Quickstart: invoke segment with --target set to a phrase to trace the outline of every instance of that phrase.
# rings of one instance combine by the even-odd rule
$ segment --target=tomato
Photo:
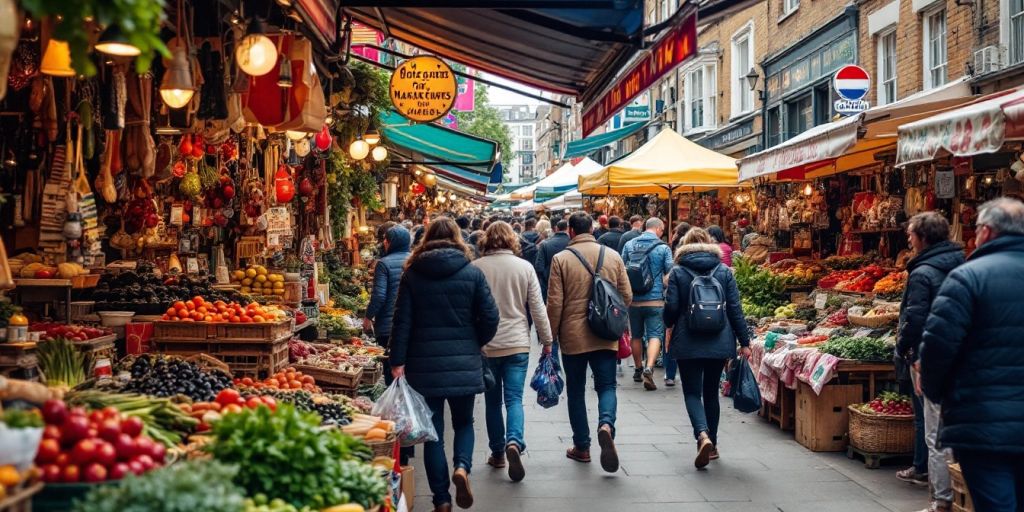
[[[253,379],[249,377],[245,377],[240,380],[242,385],[247,386],[251,386],[253,383]]]
[[[250,323],[252,322],[252,318],[248,315],[242,315],[240,319],[241,321],[241,323]]]
[[[250,398],[246,401],[246,407],[251,409],[255,409],[261,405],[264,405],[263,401],[259,398],[254,396]]]
[[[276,401],[273,397],[269,396],[264,396],[260,398],[266,406],[267,405],[272,411],[276,411],[277,407]]]
[[[315,382],[314,378],[312,376],[304,375],[301,377],[301,381],[305,384],[314,384]]]
[[[230,316],[228,321],[232,323],[238,323],[241,321],[239,316],[234,314]]]
[[[193,297],[192,301],[195,307],[197,307],[197,308],[201,306],[205,303],[205,300],[200,296],[197,296]]]
[[[186,307],[184,302],[182,301],[177,301],[173,303],[173,308],[178,310],[183,309]]]
[[[191,302],[185,302],[186,310],[190,311],[194,311],[196,308],[196,307],[194,303],[190,301]]]
[[[230,388],[226,388],[219,392],[215,399],[216,402],[224,406],[231,404],[237,403],[241,397],[238,391]]]
[[[197,306],[196,311],[204,315],[205,315],[209,312],[205,305],[201,305]]]
[[[243,410],[241,406],[237,404],[229,404],[224,406],[223,410],[224,414],[232,413],[236,412],[240,412]]]
[[[168,317],[176,317],[177,315],[177,309],[173,308],[168,308],[164,314]]]

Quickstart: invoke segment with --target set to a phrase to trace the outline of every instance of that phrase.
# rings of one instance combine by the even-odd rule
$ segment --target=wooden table
[[[841,384],[848,384],[861,382],[866,384],[865,389],[866,393],[864,397],[865,402],[872,400],[877,396],[878,388],[883,384],[896,381],[895,363],[881,362],[864,362],[852,360],[841,360],[835,370],[834,382]]]
[[[38,380],[38,375],[37,371],[38,365],[38,358],[36,352],[36,342],[23,342],[19,343],[0,343],[0,375],[23,378],[26,380]],[[25,375],[13,375],[18,372],[22,372]]]
[[[71,319],[72,283],[70,279],[15,279],[15,292],[18,305],[27,304],[53,304],[64,303],[64,313],[63,320],[68,323]]]

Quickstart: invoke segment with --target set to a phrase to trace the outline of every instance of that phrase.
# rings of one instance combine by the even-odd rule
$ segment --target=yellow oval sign
[[[390,82],[390,95],[392,103],[398,112],[411,120],[419,122],[432,122],[445,116],[453,107],[457,94],[456,78],[452,68],[436,56],[415,56],[405,61],[394,70]]]

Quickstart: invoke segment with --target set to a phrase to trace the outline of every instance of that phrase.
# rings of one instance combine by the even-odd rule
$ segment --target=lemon
[[[266,268],[263,266],[259,265],[255,267],[255,269],[258,275],[264,275],[264,276],[268,273]]]
[[[255,280],[260,283],[263,283],[267,281],[267,278],[265,274],[261,274],[256,276]]]
[[[246,294],[251,293],[251,289],[249,286],[243,285],[241,288],[241,292]]]
[[[251,267],[245,270],[245,276],[251,278],[256,277],[257,273],[257,269]]]
[[[253,279],[251,278],[246,278],[241,280],[241,284],[244,286],[251,286],[253,282]]]
[[[237,270],[232,273],[232,278],[236,281],[240,281],[246,277],[246,275],[245,271],[241,270]]]

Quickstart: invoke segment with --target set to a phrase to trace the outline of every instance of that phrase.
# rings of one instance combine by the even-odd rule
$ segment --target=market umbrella
[[[574,189],[555,198],[545,201],[541,204],[544,208],[555,211],[559,211],[569,209],[578,209],[582,208],[582,194],[577,190]]]
[[[576,185],[579,177],[583,174],[591,173],[601,168],[601,165],[589,158],[585,158],[574,165],[570,161],[564,164],[551,174],[530,185],[523,187],[512,192],[511,199],[532,199],[536,190],[540,189],[545,189],[562,187],[566,188],[562,192],[568,191],[568,187]]]

